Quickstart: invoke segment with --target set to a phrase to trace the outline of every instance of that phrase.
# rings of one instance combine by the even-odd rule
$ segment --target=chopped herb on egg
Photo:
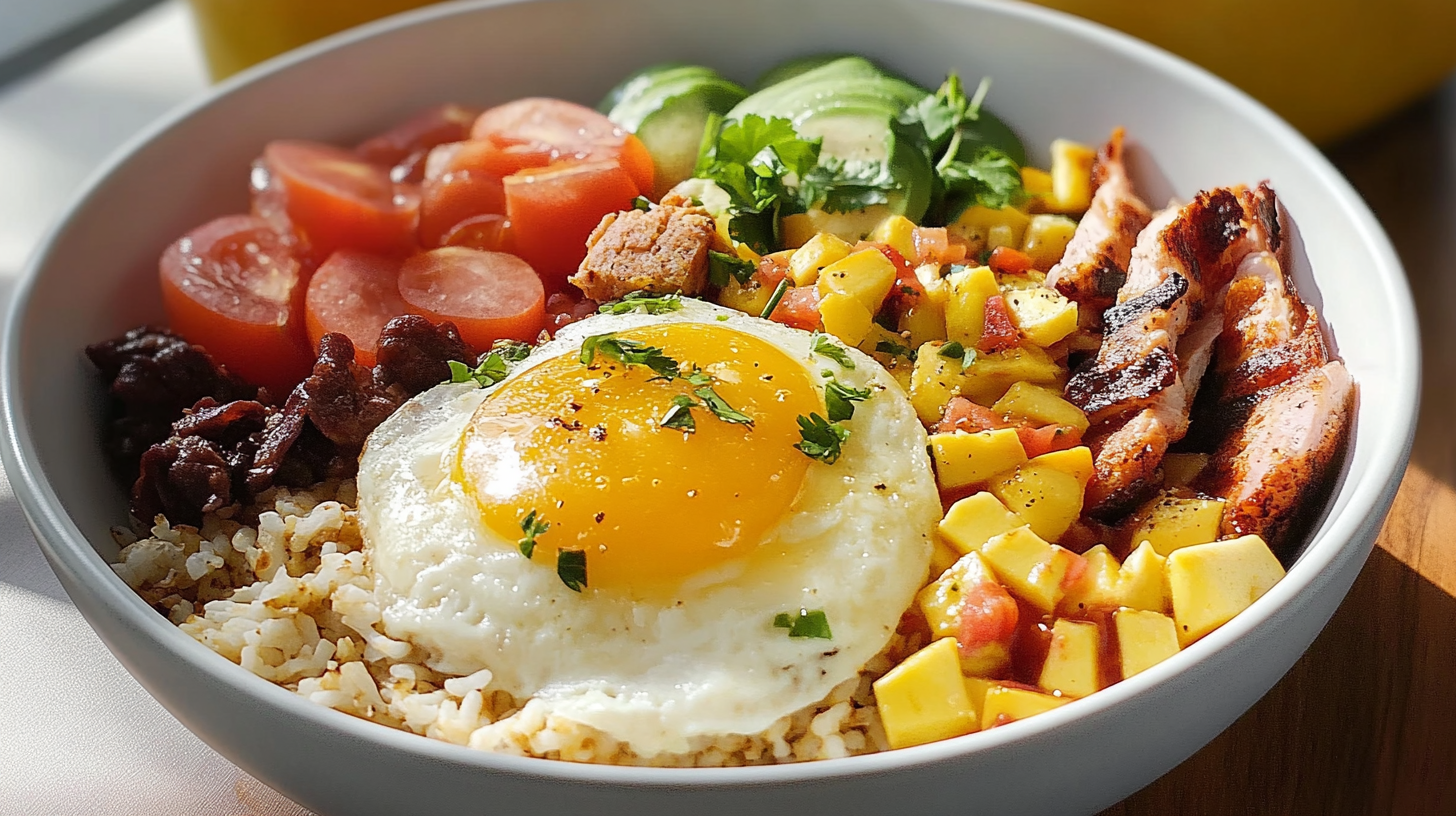
[[[830,359],[847,369],[855,369],[855,363],[844,348],[829,337],[816,331],[811,336],[810,343],[812,352]]]
[[[719,419],[725,422],[750,426],[754,425],[752,418],[731,406],[718,394],[710,387],[700,387],[695,389],[694,393],[701,398],[708,409]]]
[[[627,366],[638,365],[647,367],[659,377],[671,380],[678,376],[679,363],[666,355],[662,349],[636,341],[617,337],[614,333],[589,336],[582,343],[580,358],[581,364],[590,366],[598,354]]]
[[[917,354],[915,349],[909,347],[889,340],[880,340],[875,347],[876,352],[905,358],[913,362],[916,358]]]
[[[494,341],[492,348],[492,352],[500,354],[506,362],[513,363],[525,360],[529,355],[532,349],[532,345],[524,342],[505,339]]]
[[[636,291],[627,294],[621,300],[602,304],[599,308],[599,313],[617,315],[638,311],[644,312],[650,315],[657,315],[682,309],[682,299],[679,293],[660,294],[646,291]]]
[[[842,445],[849,438],[850,430],[836,423],[831,423],[818,413],[812,413],[807,417],[800,415],[797,419],[802,440],[793,446],[811,458],[831,464],[837,461],[842,452]]]
[[[765,306],[758,317],[767,320],[778,306],[785,294],[789,286],[789,280],[786,278],[780,280]]]
[[[682,378],[688,382],[688,383],[696,387],[709,385],[712,378],[709,374],[698,367],[694,366],[691,372]]]
[[[792,638],[803,638],[832,639],[832,633],[828,622],[826,613],[822,610],[807,610],[801,608],[797,614],[784,612],[776,615],[772,623],[775,628],[788,629],[788,636]]]
[[[572,548],[563,548],[558,550],[557,561],[557,573],[564,584],[569,588],[579,593],[587,585],[586,554],[584,550]]]
[[[520,526],[524,536],[518,542],[518,546],[521,553],[528,558],[532,557],[535,548],[536,538],[549,530],[551,524],[542,517],[538,517],[537,512],[533,509],[522,519]]]
[[[871,391],[867,388],[856,388],[842,384],[832,377],[825,386],[825,400],[829,420],[833,422],[851,419],[854,413],[854,402],[861,402],[869,398]]]
[[[660,421],[660,426],[691,433],[696,431],[696,425],[690,409],[697,405],[697,401],[685,395],[675,395],[672,400],[672,405]]]
[[[480,361],[473,369],[458,361],[448,361],[452,384],[473,382],[482,387],[488,387],[501,381],[507,376],[509,368],[505,359],[499,352],[492,352]]]
[[[740,285],[746,284],[756,270],[756,265],[733,254],[712,250],[708,250],[709,262],[708,277],[711,284],[720,288],[726,286],[730,279],[736,280]]]

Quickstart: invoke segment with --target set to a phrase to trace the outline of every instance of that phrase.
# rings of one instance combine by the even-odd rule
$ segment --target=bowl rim
[[[1325,532],[1310,542],[1286,576],[1244,613],[1161,664],[1097,693],[1022,722],[914,747],[844,758],[763,766],[723,768],[644,768],[581,763],[497,754],[452,744],[370,722],[312,702],[221,658],[151,609],[117,577],[70,518],[44,474],[21,406],[22,328],[41,273],[61,236],[86,201],[149,142],[250,84],[330,52],[431,21],[500,7],[552,0],[461,0],[416,9],[330,36],[240,72],[164,115],[116,149],[78,190],[27,261],[7,311],[0,362],[0,410],[6,422],[0,456],[42,552],[57,573],[92,588],[100,603],[174,658],[229,688],[322,730],[434,761],[542,780],[646,788],[682,786],[737,787],[827,780],[887,773],[992,751],[1006,743],[1044,736],[1074,721],[1105,713],[1186,672],[1252,631],[1274,624],[1279,611],[1299,604],[1313,583],[1354,557],[1368,557],[1369,547],[1354,546],[1364,536],[1371,540],[1398,487],[1413,442],[1420,387],[1420,346],[1412,294],[1396,252],[1377,220],[1352,186],[1310,142],[1260,102],[1202,68],[1157,47],[1097,23],[1040,6],[984,0],[922,0],[928,4],[966,7],[1051,29],[1067,36],[1085,39],[1217,99],[1264,129],[1271,139],[1299,160],[1331,196],[1376,260],[1373,277],[1395,309],[1409,317],[1386,337],[1395,376],[1394,413],[1407,421],[1358,430],[1373,450],[1366,470],[1345,476],[1352,481],[1345,509],[1327,519]]]

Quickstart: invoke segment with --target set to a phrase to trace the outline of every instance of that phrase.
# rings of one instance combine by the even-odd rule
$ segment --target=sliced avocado
[[[778,64],[761,74],[754,84],[755,91],[759,91],[795,77],[824,65],[853,55],[845,53],[831,53],[797,57]]]
[[[626,98],[638,96],[653,85],[661,77],[668,75],[690,75],[694,74],[717,77],[717,72],[710,68],[678,62],[667,62],[646,67],[628,76],[608,92],[597,106],[597,111],[607,115]]]

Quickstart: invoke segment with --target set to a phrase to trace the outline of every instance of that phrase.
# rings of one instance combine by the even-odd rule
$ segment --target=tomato
[[[557,164],[544,169],[523,171],[507,177],[504,182],[510,238],[515,252],[535,269],[548,291],[565,290],[567,277],[575,272],[586,254],[585,241],[606,214],[628,209],[640,191],[629,175],[616,162],[591,162],[580,164]]]
[[[315,359],[308,346],[301,316],[302,266],[285,240],[263,220],[246,214],[222,217],[191,231],[167,248],[158,261],[164,306],[172,329],[189,341],[204,347],[214,358],[247,381],[267,387],[276,396],[285,395],[311,371]]]
[[[491,108],[480,115],[471,129],[471,139],[488,139],[501,146],[533,146],[550,154],[550,161],[589,162],[611,160],[621,164],[641,193],[653,190],[654,172],[652,157],[638,138],[615,125],[604,115],[590,108],[566,101],[546,98],[526,98]]]
[[[980,405],[962,396],[951,397],[945,406],[941,420],[933,430],[938,433],[949,433],[960,431],[970,433],[1009,427],[1009,423],[989,408]]]
[[[947,229],[943,227],[917,227],[912,234],[917,256],[916,263],[956,264],[963,262],[967,256],[968,246],[964,240],[957,240],[950,236]]]
[[[968,653],[994,643],[1008,645],[1016,630],[1019,618],[1019,610],[1014,598],[1002,587],[993,581],[984,581],[964,588],[959,615],[959,631],[957,637],[961,652]]]
[[[985,301],[983,332],[977,346],[977,350],[990,353],[1007,350],[1015,346],[1017,341],[1017,332],[1004,299],[1001,295],[992,295]]]
[[[488,140],[474,140],[438,146],[430,152],[423,185],[418,239],[423,247],[432,248],[449,243],[446,238],[466,221],[485,215],[504,215],[506,208],[503,178],[522,170],[546,166],[551,160],[549,155],[523,146],[501,147]],[[506,244],[498,239],[497,246],[475,247],[483,249],[500,249]]]
[[[792,327],[808,330],[820,329],[821,319],[818,308],[819,300],[817,285],[788,288],[780,302],[771,314],[769,319]]]
[[[761,287],[772,291],[789,273],[789,259],[792,255],[792,250],[787,250],[770,254],[761,257],[752,277]]]
[[[332,255],[313,275],[307,287],[305,317],[308,338],[314,349],[318,348],[323,334],[337,332],[348,336],[355,348],[355,362],[364,367],[373,367],[380,333],[390,320],[408,312],[398,290],[398,278],[401,261],[395,258],[341,249]]]
[[[1029,458],[1050,452],[1072,448],[1081,444],[1081,432],[1075,427],[1051,424],[1036,428],[1023,426],[1016,429],[1024,450]]]
[[[260,166],[266,177],[254,180],[255,210],[264,216],[280,200],[287,218],[303,243],[307,257],[320,262],[340,247],[384,254],[403,254],[414,248],[420,196],[414,186],[395,184],[385,169],[365,161],[347,151],[328,145],[299,141],[273,141],[266,146]]]
[[[469,218],[457,224],[440,239],[441,246],[457,246],[488,251],[503,252],[512,252],[512,246],[509,233],[509,224],[504,215],[485,214]]]
[[[540,279],[528,264],[514,255],[456,247],[445,247],[409,257],[400,269],[398,283],[399,293],[409,310],[437,322],[450,321],[456,325],[463,340],[477,350],[487,349],[498,339],[534,341],[546,323],[544,304],[545,296]]]
[[[995,272],[1007,274],[1021,274],[1032,268],[1034,262],[1029,255],[1007,246],[999,246],[992,250],[987,263]]]
[[[443,104],[423,111],[393,128],[358,145],[354,151],[356,155],[368,162],[390,168],[390,177],[397,182],[418,182],[423,179],[427,154],[437,145],[465,140],[480,110],[453,104]]]

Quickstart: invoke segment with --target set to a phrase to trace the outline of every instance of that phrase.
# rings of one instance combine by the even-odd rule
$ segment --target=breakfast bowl
[[[1302,654],[1338,606],[1368,556],[1409,454],[1419,382],[1414,309],[1396,256],[1368,209],[1328,162],[1291,128],[1241,93],[1189,64],[1114,32],[1051,11],[1003,3],[913,1],[846,4],[837,0],[691,5],[653,0],[458,3],[414,12],[321,42],[240,75],[139,137],[94,178],[38,252],[12,308],[4,352],[5,464],[37,540],[72,599],[118,660],[183,724],[245,771],[318,813],[597,813],[765,812],[1089,813],[1125,797],[1191,755],[1251,706]],[[106,395],[81,350],[136,326],[164,321],[156,258],[171,241],[204,220],[247,209],[246,170],[266,142],[280,137],[355,142],[426,106],[452,101],[486,106],[525,96],[550,96],[591,104],[631,70],[668,61],[703,63],[743,82],[787,58],[826,52],[862,54],[932,88],[948,70],[996,79],[992,106],[1038,154],[1060,136],[1094,143],[1119,126],[1131,136],[1130,172],[1150,203],[1222,185],[1271,180],[1291,218],[1285,236],[1298,289],[1321,313],[1332,345],[1360,388],[1347,452],[1328,503],[1282,578],[1240,615],[1166,660],[1084,699],[983,732],[862,756],[761,767],[709,768],[618,767],[494,754],[393,730],[316,704],[221,658],[152,609],[110,568],[119,551],[111,529],[127,515],[127,493],[106,465],[99,436]]]

